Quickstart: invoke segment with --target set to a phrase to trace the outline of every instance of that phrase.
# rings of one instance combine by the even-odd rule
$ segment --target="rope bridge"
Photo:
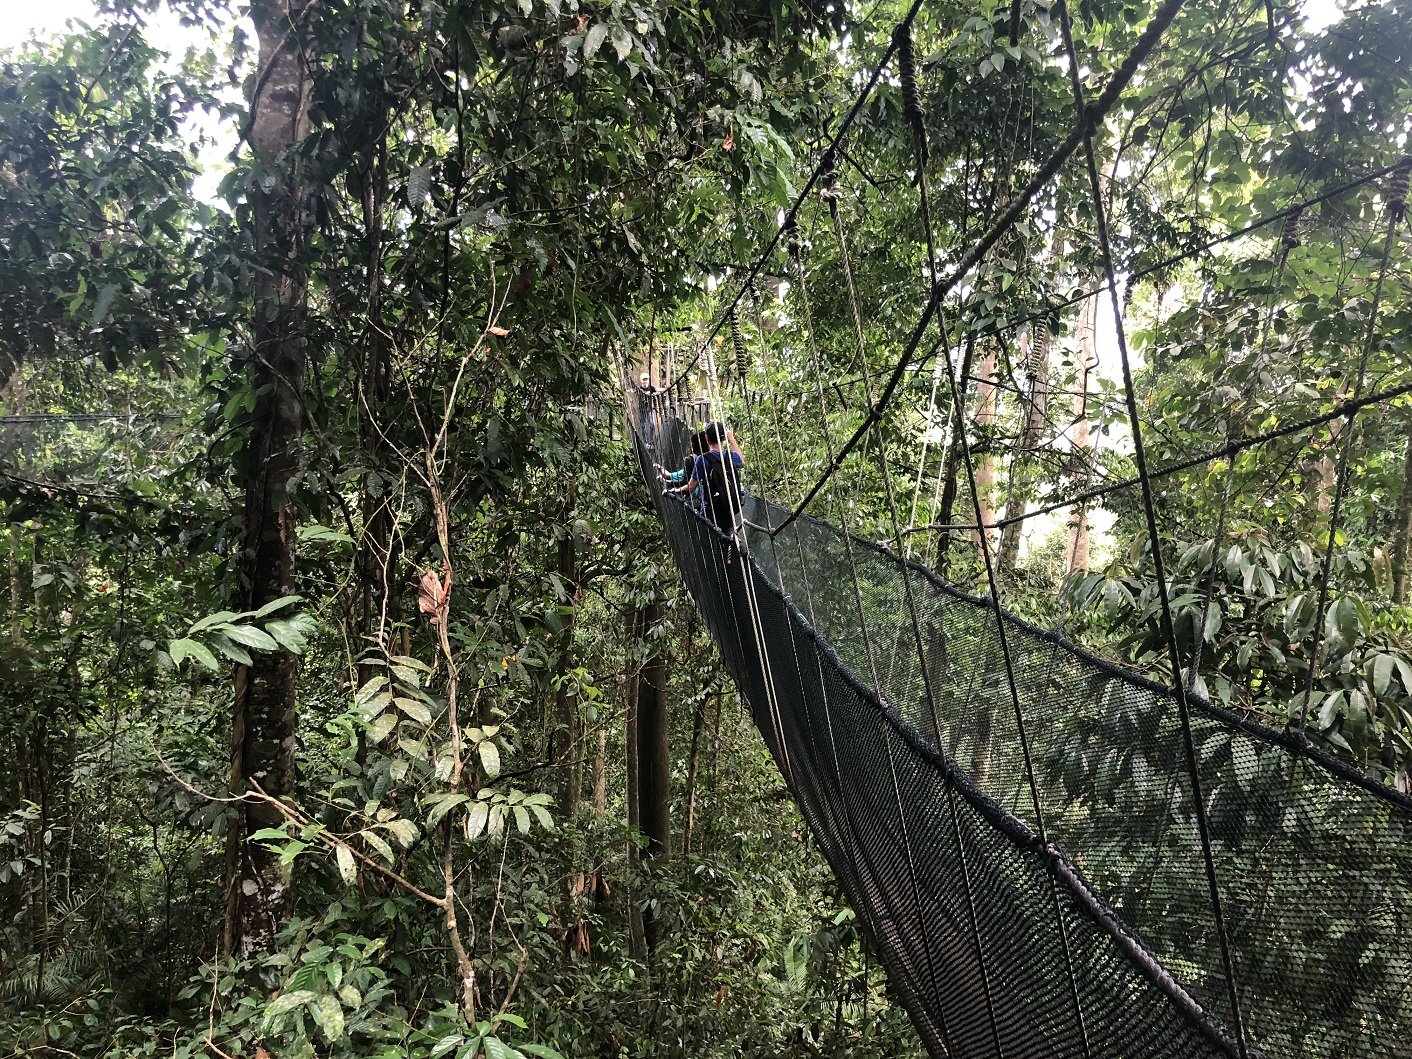
[[[1197,682],[1200,657],[1179,650],[1154,483],[1199,466],[1227,476],[1211,546],[1225,538],[1236,456],[1341,424],[1310,656],[1319,659],[1358,415],[1406,395],[1410,388],[1373,371],[1379,314],[1405,208],[1409,158],[1307,193],[1237,229],[1214,233],[1153,264],[1115,263],[1109,204],[1093,138],[1180,12],[1180,0],[1160,4],[1127,55],[1097,92],[1087,88],[1066,7],[1052,8],[1074,106],[1071,123],[977,232],[934,229],[925,123],[911,37],[922,3],[917,0],[756,263],[739,277],[693,357],[666,353],[662,389],[629,391],[636,453],[680,571],[794,796],[887,968],[930,1054],[963,1057],[1412,1057],[1412,800],[1318,749],[1306,733],[1317,666],[1286,732],[1210,703]],[[1150,465],[1127,345],[1124,292],[1135,282],[1244,238],[1279,233],[1254,361],[1268,356],[1276,299],[1304,212],[1367,193],[1379,228],[1351,257],[1373,262],[1367,325],[1334,406],[1291,423],[1228,422],[1224,442],[1166,465]],[[1108,472],[1091,452],[1076,461],[1078,489],[997,520],[983,509],[966,403],[980,380],[967,368],[978,342],[1017,337],[1074,307],[1095,317],[1102,304],[1114,321],[1131,476]],[[990,534],[1055,511],[1075,508],[1129,490],[1145,527],[1170,685],[1125,670],[1006,610]],[[845,161],[877,188],[857,160],[886,157],[854,125],[893,62],[913,155],[902,174],[917,196],[916,225],[898,235],[925,247],[921,309],[888,368],[869,364],[870,316],[850,245]],[[1094,279],[1080,292],[1005,319],[1003,302],[979,300],[984,270],[1021,223],[1039,226],[1059,180],[1087,197]],[[735,540],[656,487],[655,464],[679,467],[702,411],[750,438],[752,490]],[[897,461],[899,403],[931,364],[926,424],[937,423],[972,500],[972,519],[929,522],[922,488],[929,429],[909,499]],[[788,371],[751,373],[740,320],[752,307],[762,352],[768,357],[758,280],[789,278],[788,322],[805,386],[786,393]],[[910,557],[917,536],[973,532],[988,593],[967,595]],[[784,426],[813,404],[822,471],[793,481]],[[864,482],[885,505],[883,544],[854,529]],[[847,310],[828,337],[810,292],[821,271]],[[1213,61],[1243,61],[1276,38],[1272,23]],[[714,358],[727,330],[740,365],[731,397]],[[1023,106],[1007,110],[1002,136],[1016,136]],[[1206,583],[1198,628],[1211,613],[1213,573]],[[705,398],[689,400],[691,376],[706,376]],[[801,496],[787,507],[765,496]]]

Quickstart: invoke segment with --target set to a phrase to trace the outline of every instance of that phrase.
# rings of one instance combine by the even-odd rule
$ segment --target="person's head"
[[[647,372],[642,372],[639,377],[639,382],[642,388],[650,388],[650,374]]]
[[[683,458],[682,468],[688,475],[692,473],[695,465],[695,457],[691,455],[688,455]]]
[[[703,432],[707,445],[713,449],[719,449],[725,438],[725,431],[724,424],[718,421],[709,424]]]
[[[708,447],[705,430],[701,430],[692,435],[690,446],[690,452],[694,455],[702,455],[707,451]]]

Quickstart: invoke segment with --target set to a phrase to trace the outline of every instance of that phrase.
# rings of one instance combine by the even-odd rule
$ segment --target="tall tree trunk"
[[[638,698],[640,693],[640,678],[639,641],[645,639],[644,624],[644,608],[633,609],[628,618],[628,662],[629,670],[625,684],[625,798],[626,822],[630,832],[638,830],[640,825],[639,788]],[[645,951],[645,934],[641,912],[630,891],[628,901],[629,952],[635,955]],[[630,869],[638,864],[639,852],[636,842],[630,839],[627,845],[627,858]]]
[[[1098,299],[1096,286],[1091,288],[1092,294],[1084,303],[1078,326],[1078,341],[1079,384],[1074,399],[1070,451],[1071,468],[1074,476],[1087,480],[1087,466],[1091,450],[1088,411],[1088,395],[1098,364],[1096,337]],[[1070,510],[1066,546],[1066,566],[1069,573],[1088,570],[1090,563],[1089,531],[1086,505],[1080,502]]]
[[[994,501],[995,461],[992,451],[992,441],[989,436],[997,417],[995,377],[997,356],[994,346],[988,344],[977,359],[975,372],[977,377],[974,420],[979,441],[975,448],[975,487],[982,525],[994,521],[993,509]],[[993,531],[978,529],[972,531],[972,539],[980,546],[984,535],[986,546],[990,546],[994,537]]]
[[[670,767],[667,694],[666,689],[667,661],[664,638],[652,634],[662,621],[662,605],[656,598],[640,609],[638,627],[641,647],[648,653],[639,674],[636,710],[638,824],[646,840],[644,856],[667,861],[673,855],[670,810]],[[648,912],[644,917],[644,935],[649,951],[655,946],[655,918]]]
[[[381,257],[383,249],[382,213],[386,190],[385,135],[374,144],[363,180],[362,208],[367,257],[367,319],[362,346],[362,362],[358,384],[361,396],[360,445],[376,459],[389,451],[375,418],[390,413],[392,382],[387,338],[382,318],[383,271]],[[385,476],[367,475],[361,493],[363,533],[358,556],[361,572],[362,603],[361,628],[357,630],[357,642],[386,647],[387,629],[400,618],[394,607],[398,597],[394,589],[396,579],[394,496]],[[364,666],[358,674],[361,685],[381,671],[374,661]]]
[[[975,342],[974,336],[968,336],[962,357],[958,378],[958,390],[962,398],[952,410],[949,429],[950,440],[943,470],[943,489],[935,521],[945,527],[954,521],[955,502],[958,491],[958,475],[961,464],[960,434],[967,426],[965,415],[965,394],[969,392],[969,378],[974,358]],[[953,535],[950,530],[940,530],[934,567],[945,578],[949,563],[949,550]]]
[[[555,761],[562,764],[559,798],[566,819],[574,819],[581,798],[586,750],[579,706],[570,692],[571,683],[563,678],[575,667],[574,640],[577,609],[580,601],[579,572],[576,535],[574,529],[577,494],[577,479],[570,478],[559,508],[558,519],[562,534],[556,547],[556,567],[558,578],[571,599],[563,614],[563,627],[558,637],[557,671],[561,681],[553,700],[553,713],[548,723],[550,753]],[[566,425],[566,443],[576,462],[577,450],[576,438],[571,425]]]
[[[700,760],[709,696],[703,695],[696,701],[693,711],[693,721],[688,758],[686,785],[684,796],[684,817],[681,848],[683,855],[690,852],[693,832],[695,824],[697,784],[699,773]]]
[[[294,590],[295,511],[288,489],[300,463],[305,367],[302,315],[306,300],[305,219],[300,161],[292,156],[307,134],[311,83],[301,26],[309,0],[258,0],[250,6],[259,44],[258,75],[252,89],[249,143],[271,183],[257,182],[250,187],[253,249],[260,260],[253,286],[252,348],[247,365],[249,384],[256,397],[241,469],[244,480],[244,609],[255,609]],[[239,795],[256,783],[269,795],[282,799],[294,791],[295,657],[283,649],[256,653],[250,665],[236,667],[230,787]],[[225,950],[239,954],[272,949],[275,933],[293,908],[289,870],[267,846],[247,841],[250,832],[282,823],[278,809],[254,799],[241,805],[228,827]]]
[[[1021,351],[1030,385],[1024,404],[1025,415],[1011,477],[1007,485],[1005,515],[1007,519],[1024,515],[1028,505],[1027,493],[1032,475],[1033,459],[1044,433],[1049,385],[1051,339],[1046,326],[1041,324],[1031,334],[1022,338]],[[1002,571],[1012,568],[1017,561],[1023,523],[1011,522],[1002,529],[997,566]]]
[[[1412,579],[1412,573],[1409,569],[1409,550],[1412,546],[1412,433],[1409,433],[1405,446],[1402,487],[1395,513],[1391,544],[1392,600],[1399,605],[1406,605],[1408,597],[1409,583]]]

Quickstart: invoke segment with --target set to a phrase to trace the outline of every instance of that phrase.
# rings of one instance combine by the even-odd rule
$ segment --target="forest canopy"
[[[1401,3],[1352,3],[1325,25],[1289,2],[1189,2],[1091,135],[1101,211],[1077,159],[1029,190],[1074,126],[1074,92],[1107,84],[1160,8],[1147,0],[957,4],[390,0],[106,0],[87,23],[0,52],[0,483],[7,579],[1,646],[0,1049],[6,1054],[241,1056],[920,1055],[923,1049],[725,672],[662,541],[622,411],[625,382],[711,399],[701,418],[729,419],[746,446],[747,489],[898,549],[962,590],[997,591],[1022,616],[1161,681],[1179,667],[1193,694],[1306,739],[1387,785],[1412,793],[1412,433],[1409,428],[1407,186],[1412,20]],[[936,283],[1010,210],[1015,222],[949,295],[937,340],[912,362],[907,340]],[[1160,583],[1135,477],[1134,410],[1154,469],[1166,579]],[[888,74],[854,107],[906,18],[915,79]],[[948,749],[985,787],[991,716]],[[1119,735],[1096,733],[1115,745],[1107,763],[1050,762],[1055,776],[1129,768]],[[1135,364],[1135,409],[1125,406],[1118,336]],[[1072,15],[1083,63],[1068,63],[1061,28]]]

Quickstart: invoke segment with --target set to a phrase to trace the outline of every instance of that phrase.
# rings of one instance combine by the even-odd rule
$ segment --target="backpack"
[[[718,528],[731,532],[734,528],[742,510],[742,495],[739,470],[727,452],[707,452],[703,457],[706,463],[706,475],[704,483],[706,511]]]

